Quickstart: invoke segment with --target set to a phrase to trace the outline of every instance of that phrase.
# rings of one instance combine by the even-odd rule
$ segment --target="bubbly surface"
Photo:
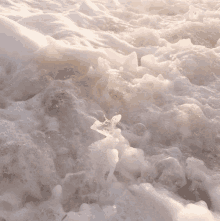
[[[220,220],[220,24],[220,2],[215,0],[53,0],[0,0],[0,220],[9,221],[144,221],[216,221]]]

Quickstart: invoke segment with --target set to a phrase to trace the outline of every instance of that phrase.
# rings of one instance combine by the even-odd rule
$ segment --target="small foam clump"
[[[106,136],[106,138],[100,141],[98,141],[92,144],[89,148],[90,152],[90,156],[95,173],[97,174],[96,177],[101,180],[102,183],[105,183],[105,173],[111,171],[111,175],[113,175],[114,169],[116,166],[118,159],[118,155],[120,156],[126,147],[125,143],[120,144],[120,139],[121,139],[123,143],[124,138],[120,135],[120,130],[115,128],[116,124],[120,121],[121,117],[121,115],[117,115],[112,118],[111,121],[107,120],[103,123],[99,122],[101,121],[96,121],[91,127],[91,129],[95,130],[100,133]],[[109,176],[108,181],[110,178]]]
[[[183,155],[182,154],[182,153],[178,147],[171,147],[169,148],[164,150],[164,152],[170,156],[175,158],[176,159],[180,161],[181,160]]]
[[[201,185],[202,187],[207,193],[211,201],[212,209],[217,212],[219,212],[220,210],[220,206],[219,197],[220,193],[219,190],[220,178],[219,173],[213,172],[208,169],[205,165],[203,161],[192,157],[188,157],[186,161],[187,165],[186,168],[186,172],[187,178],[191,180],[195,187],[197,186],[195,185]]]
[[[137,47],[145,47],[149,45],[153,46],[157,46],[159,43],[159,35],[155,32],[157,31],[153,31],[150,29],[145,28],[141,28],[132,33],[132,37],[134,38],[134,45]]]
[[[208,178],[207,171],[208,173],[208,170],[205,165],[203,161],[195,158],[193,157],[188,157],[186,161],[186,173],[188,178],[192,180],[197,180],[203,182]]]
[[[145,162],[144,151],[140,149],[136,148],[130,147],[128,142],[121,134],[121,130],[114,128],[119,121],[121,117],[120,115],[116,115],[109,121],[107,120],[103,123],[96,121],[91,128],[106,136],[106,138],[102,140],[92,144],[90,148],[92,154],[90,154],[93,164],[93,165],[102,164],[102,166],[96,166],[95,171],[99,171],[100,177],[103,179],[104,174],[108,171],[110,171],[107,181],[108,180],[112,179],[114,170],[120,172],[121,175],[126,177],[129,179],[134,180],[141,176],[141,172],[143,171],[145,166]],[[100,158],[102,160],[100,163]],[[104,160],[107,158],[107,161]]]
[[[183,168],[180,164],[178,160],[172,157],[168,157],[158,162],[156,165],[157,170],[160,175],[158,179],[158,181],[162,184],[163,184],[169,188],[174,192],[178,189],[182,187],[186,184],[185,172]]]
[[[142,175],[141,174],[141,173],[144,168],[145,164],[145,159],[143,150],[137,148],[129,147],[123,152],[123,154],[118,163],[116,170],[120,172],[121,174],[122,175],[128,178],[128,179],[135,180]]]
[[[200,9],[190,5],[189,8],[188,14],[187,12],[185,16],[186,18],[186,19],[190,21],[194,21],[203,22],[204,16],[204,12]]]
[[[215,219],[211,212],[206,208],[205,207],[192,204],[188,204],[178,215],[177,221],[183,221],[187,220],[192,221],[214,221]]]

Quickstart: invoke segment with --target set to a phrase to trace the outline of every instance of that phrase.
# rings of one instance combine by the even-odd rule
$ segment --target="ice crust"
[[[219,9],[220,5],[218,1],[126,0],[93,1],[89,0],[54,1],[46,0],[35,1],[5,0],[0,2],[0,173],[0,220],[13,221],[77,221],[85,220],[102,221],[170,221],[199,220],[216,221],[220,220],[220,163],[220,85],[219,76],[220,70]]]

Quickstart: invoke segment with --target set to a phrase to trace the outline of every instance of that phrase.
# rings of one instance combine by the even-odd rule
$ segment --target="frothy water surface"
[[[151,221],[220,220],[220,78],[220,34],[219,15],[220,5],[219,1],[191,0],[108,0],[104,1],[76,0],[1,0],[0,5],[0,173],[0,219],[10,221],[40,220],[67,221],[83,220],[112,221]]]

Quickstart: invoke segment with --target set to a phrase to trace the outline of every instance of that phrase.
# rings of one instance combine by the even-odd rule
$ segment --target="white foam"
[[[220,73],[219,54],[220,37],[219,32],[219,5],[218,1],[130,0],[68,0],[34,0],[18,1],[3,0],[0,7],[0,165],[0,200],[0,216],[6,220],[33,220],[35,215],[39,221],[48,218],[45,214],[51,212],[54,220],[159,220],[171,220],[175,221],[190,220],[220,220],[219,185],[220,115],[219,108],[220,94],[219,77]],[[70,187],[60,185],[68,174],[84,174],[82,179],[76,179],[78,188],[73,194],[69,194]],[[27,201],[29,196],[39,198],[39,205]],[[189,191],[191,195],[181,194],[182,188]],[[75,203],[67,206],[61,199]],[[210,199],[205,198],[200,190],[204,191]],[[19,185],[18,190],[14,190],[13,184]],[[27,197],[22,205],[19,200]],[[13,215],[9,208],[14,208]],[[9,182],[11,175],[14,179]],[[11,202],[14,196],[15,202]],[[188,188],[190,181],[192,185]]]

